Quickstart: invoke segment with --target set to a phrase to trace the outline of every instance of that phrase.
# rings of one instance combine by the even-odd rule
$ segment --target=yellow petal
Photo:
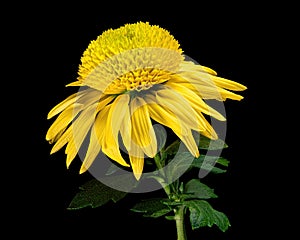
[[[187,88],[191,90],[203,99],[213,99],[221,101],[227,100],[225,99],[229,98],[235,100],[240,100],[244,98],[240,95],[234,93],[222,88],[215,85],[213,81],[208,79],[207,81],[203,82],[202,82],[198,79],[194,78],[190,73],[186,73],[184,74],[180,74],[180,76],[174,77],[173,76],[169,82],[170,83],[174,83],[178,84],[183,87]]]
[[[130,161],[133,172],[134,175],[137,180],[139,180],[142,174],[144,165],[144,154],[141,148],[134,144],[130,149],[131,149],[129,153]]]
[[[197,64],[193,63],[195,62],[189,61],[185,61],[180,64],[180,71],[199,71],[211,74],[212,75],[217,75],[216,71],[215,71],[212,69],[208,67]]]
[[[240,100],[244,98],[239,95],[229,91],[228,90],[238,91],[242,91],[248,88],[241,84],[234,81],[223,78],[217,76],[216,72],[209,71],[206,67],[195,64],[191,62],[186,62],[181,65],[181,72],[179,72],[179,78],[174,77],[170,80],[178,83],[182,82],[188,82],[192,85],[197,89],[199,95],[204,99],[214,99],[223,101],[229,98],[235,100]]]
[[[85,108],[93,104],[94,103],[98,102],[100,104],[102,99],[106,98],[107,96],[95,89],[89,88],[87,89],[85,89],[78,92],[78,97],[77,102],[83,105]]]
[[[120,132],[123,142],[124,145],[128,152],[130,149],[131,141],[131,136],[132,128],[131,121],[129,108],[126,108],[123,121],[121,122],[120,131]]]
[[[201,65],[199,65],[201,70],[203,69],[204,71],[212,75],[217,75],[217,72],[214,70],[208,67]]]
[[[67,126],[64,128],[63,128],[58,132],[56,134],[53,138],[47,138],[47,134],[46,136],[46,140],[51,144],[52,144],[58,141],[62,136],[67,128]]]
[[[97,114],[95,121],[93,126],[95,133],[100,141],[100,144],[102,144],[102,140],[104,136],[105,130],[105,128],[107,121],[108,114],[110,110],[111,106],[111,104],[106,106]]]
[[[221,121],[225,121],[226,120],[224,116],[214,109],[208,105],[196,94],[191,90],[178,84],[174,83],[166,83],[166,87],[167,85],[180,94],[188,101],[191,106],[197,113],[201,113],[202,112],[215,118]]]
[[[52,154],[56,152],[62,148],[71,138],[72,134],[71,127],[69,127],[60,137],[52,148],[50,154]]]
[[[203,131],[200,131],[202,135],[203,135],[211,139],[218,139],[218,135],[217,134],[213,128],[210,124],[202,114],[199,114],[198,116],[198,120],[199,124],[201,124],[204,129]]]
[[[118,140],[116,132],[118,133],[120,130],[120,126],[114,126],[112,120],[112,116],[114,116],[114,120],[116,120],[116,124],[120,125],[118,119],[117,121],[115,116],[116,116],[117,112],[116,110],[118,110],[123,106],[117,103],[120,101],[114,101],[112,104],[108,105],[110,107],[105,125],[104,124],[102,132],[103,130],[102,146],[102,151],[109,157],[120,164],[124,166],[129,166],[129,165],[123,158],[120,152]],[[119,100],[121,99],[120,97]]]
[[[82,104],[86,106],[90,105],[90,104],[100,98],[101,95],[99,91],[92,89],[86,89],[81,91],[80,91],[71,95],[61,102],[51,109],[48,114],[47,119],[49,119],[56,115],[65,109],[72,104],[73,104],[76,102]]]
[[[193,135],[191,131],[192,130],[189,130],[187,135],[185,136],[179,136],[179,137],[183,142],[190,152],[194,157],[199,157],[200,155],[198,147],[196,143]]]
[[[215,76],[212,76],[212,79],[217,86],[223,88],[230,90],[237,91],[242,91],[247,89],[247,87],[241,84],[234,81],[219,77]]]
[[[91,130],[90,137],[89,145],[83,162],[79,173],[81,174],[88,170],[89,168],[92,164],[99,153],[101,149],[101,145],[100,140],[95,130],[95,128],[94,126]],[[95,123],[93,124],[96,124],[96,120]]]
[[[58,104],[49,111],[47,118],[48,119],[52,118],[54,116],[59,113],[72,104],[77,100],[77,93],[74,93]]]
[[[168,127],[172,129],[175,134],[180,138],[191,153],[193,156],[197,157],[199,156],[199,152],[198,147],[195,141],[190,128],[179,118],[175,116],[175,114],[168,111],[157,103],[157,98],[156,100],[154,96],[149,95],[145,98],[148,104],[148,107],[151,118],[157,122]]]
[[[108,115],[107,124],[107,130],[110,129],[114,138],[115,142],[118,142],[118,137],[122,122],[123,122],[125,114],[129,111],[129,104],[130,96],[127,94],[122,94],[117,97],[114,101],[111,107],[111,109]]]
[[[180,122],[184,122],[185,125],[189,128],[196,130],[200,130],[197,121],[196,113],[189,102],[180,94],[176,92],[172,89],[167,87],[163,89],[156,92],[156,98],[159,105],[171,112],[178,118]]]
[[[201,98],[204,99],[214,99],[219,101],[223,101],[225,100],[220,93],[215,85],[203,85],[202,83],[195,81],[197,82],[193,82],[186,79],[181,78],[181,80],[175,79],[177,80],[172,79],[170,82],[178,84],[193,91],[195,93]]]
[[[104,133],[103,129],[104,129],[107,122],[107,117],[110,109],[110,105],[108,106],[104,106],[96,117],[95,121],[91,130],[90,142],[89,143],[88,149],[80,170],[80,174],[81,174],[88,170],[99,153],[101,149],[102,145],[101,143],[103,138]],[[99,106],[98,104],[97,108],[97,110]]]
[[[148,104],[148,110],[151,118],[157,122],[172,129],[175,132],[180,133],[180,135],[187,135],[187,128],[184,124],[184,123],[171,112],[159,105],[158,105],[157,101],[154,96],[148,96],[145,98]]]
[[[205,112],[205,105],[206,105],[201,99],[195,92],[189,89],[188,91],[182,90],[182,88],[181,87],[182,92],[189,100],[191,104],[196,111],[197,113],[196,118],[197,116],[197,122],[200,126],[199,127],[201,134],[209,138],[213,139],[217,139],[218,137],[217,133],[215,131],[211,125],[203,115],[201,112],[203,110],[206,114],[211,114],[211,112],[215,112],[215,110],[209,107]],[[174,90],[175,89],[180,89],[181,85],[178,87],[179,84],[175,83],[167,83],[166,85],[172,86]],[[214,113],[213,116],[220,120],[226,120],[223,116],[218,113]],[[199,100],[199,103],[202,103],[202,109],[197,104],[197,102],[194,102],[194,98],[195,100]],[[178,134],[176,135],[180,136],[182,135]],[[197,97],[194,95],[195,93]]]
[[[115,97],[114,95],[104,95],[99,101],[99,103],[96,110],[98,113],[101,110],[112,101]]]
[[[157,142],[155,133],[152,124],[147,106],[147,104],[144,99],[143,99],[139,97],[135,97],[131,102],[130,107],[132,127],[132,137],[133,143],[131,144],[136,144],[141,147],[146,155],[150,157],[154,157],[156,155],[157,151]]]
[[[238,94],[236,94],[225,89],[219,87],[217,88],[219,92],[224,100],[228,98],[234,100],[238,100],[238,101],[243,99],[244,97]]]
[[[46,135],[46,140],[50,141],[51,140],[55,138],[62,130],[66,128],[69,124],[76,116],[81,110],[82,109],[80,104],[73,103],[75,104],[72,105],[67,107],[57,118],[50,127]]]
[[[110,106],[105,106],[102,110],[96,117],[93,127],[91,130],[91,133],[89,145],[86,155],[79,172],[81,174],[88,170],[91,165],[99,153],[101,149],[102,145],[102,141],[104,133],[103,128],[104,130],[107,120],[108,113],[110,109]]]
[[[74,81],[76,82],[72,82],[66,85],[66,87],[73,86],[82,86],[83,85],[82,82],[78,81]]]
[[[169,82],[180,84],[180,85],[185,87],[188,88],[193,91],[203,99],[213,99],[217,100],[222,101],[224,100],[218,88],[214,82],[213,83],[212,77],[210,74],[201,72],[182,72],[182,73],[175,75],[173,75]]]
[[[172,75],[170,79],[171,82],[182,83],[188,83],[192,85],[198,85],[202,87],[209,87],[216,88],[216,84],[214,83],[212,79],[212,75],[209,74],[204,72],[186,71],[182,72],[180,72],[177,74]]]
[[[70,165],[75,158],[77,154],[78,150],[74,141],[74,139],[72,136],[68,143],[66,148],[65,152],[67,155],[66,163],[66,167],[69,168]]]
[[[92,125],[95,120],[97,103],[95,103],[83,110],[82,111],[81,113],[71,126],[72,136],[71,140],[68,144],[65,152],[67,155],[67,166],[72,161],[74,156],[76,155],[82,144]]]

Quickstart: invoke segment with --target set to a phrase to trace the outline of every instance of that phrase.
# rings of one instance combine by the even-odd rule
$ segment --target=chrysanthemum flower
[[[111,159],[124,166],[131,166],[135,177],[139,179],[142,173],[145,157],[153,158],[158,150],[156,134],[153,127],[154,121],[171,129],[185,145],[192,155],[199,157],[198,147],[193,136],[193,130],[212,139],[218,138],[217,134],[205,117],[209,116],[224,122],[225,117],[204,102],[205,99],[215,99],[221,101],[226,99],[241,100],[242,96],[231,91],[245,91],[246,87],[236,82],[219,77],[215,71],[207,67],[202,66],[186,59],[178,42],[168,31],[157,26],[142,22],[127,24],[117,29],[110,29],[104,32],[95,40],[91,42],[83,54],[76,81],[67,85],[80,87],[80,91],[70,96],[53,108],[48,115],[49,119],[59,114],[47,132],[45,139],[54,144],[51,154],[59,150],[66,145],[65,152],[67,156],[66,164],[68,168],[86,139],[88,142],[88,147],[80,170],[81,174],[88,169],[101,151]],[[120,150],[119,140],[120,138],[127,151],[130,160],[125,160]]]

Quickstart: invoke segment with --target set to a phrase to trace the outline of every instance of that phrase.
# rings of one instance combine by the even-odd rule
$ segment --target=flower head
[[[227,99],[240,100],[244,97],[233,92],[245,90],[245,86],[236,82],[219,77],[215,71],[185,59],[179,44],[168,31],[158,26],[142,22],[133,24],[127,24],[117,29],[110,29],[102,33],[97,39],[92,41],[84,52],[79,66],[78,79],[66,86],[80,86],[80,91],[70,96],[50,110],[48,119],[58,115],[46,134],[46,140],[54,144],[51,153],[56,152],[66,145],[65,152],[67,156],[67,168],[71,164],[83,142],[88,138],[88,147],[80,170],[81,174],[88,169],[101,151],[110,158],[124,166],[131,166],[135,177],[139,179],[143,170],[145,156],[153,158],[158,150],[156,134],[153,127],[153,120],[169,128],[176,134],[195,157],[199,156],[199,151],[193,135],[193,130],[212,139],[218,138],[217,134],[206,118],[207,115],[224,122],[225,117],[204,102],[205,99],[213,99],[221,101]],[[129,161],[125,160],[120,150],[119,139],[121,139],[129,157]]]

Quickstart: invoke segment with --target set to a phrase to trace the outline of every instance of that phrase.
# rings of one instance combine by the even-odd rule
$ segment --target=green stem
[[[176,221],[177,239],[178,240],[187,240],[186,232],[185,232],[184,213],[185,209],[184,206],[179,206],[174,209],[174,215],[175,213],[174,220]],[[164,190],[170,199],[171,195],[178,192],[173,184],[168,185],[164,182],[160,182]],[[163,169],[163,165],[161,164],[161,160],[159,155],[157,154],[154,158],[154,160],[158,170],[163,178],[165,178],[165,173]]]
[[[154,160],[158,170],[163,178],[165,178],[165,175],[159,154],[156,154],[155,158],[154,156]],[[160,183],[162,186],[167,195],[170,196],[171,192],[170,186],[168,185],[164,182],[160,182]]]
[[[163,167],[160,161],[161,161],[159,154],[157,154],[154,156],[154,160],[158,170],[162,175],[163,177],[164,175],[164,173],[162,167],[163,169]]]
[[[179,206],[178,208],[174,209],[176,225],[177,233],[177,240],[186,240],[187,238],[185,230],[184,217],[184,206]]]

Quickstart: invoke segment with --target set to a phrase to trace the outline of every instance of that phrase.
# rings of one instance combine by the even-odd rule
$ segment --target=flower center
[[[127,72],[127,73],[119,77],[115,80],[106,88],[105,93],[108,94],[116,94],[121,92],[134,90],[137,91],[147,90],[156,84],[162,83],[166,81],[170,78],[170,74],[172,74],[173,73],[167,71],[153,68],[146,68],[142,69],[138,69],[134,71]]]
[[[168,31],[157,26],[146,23],[141,22],[134,24],[127,24],[115,30],[110,29],[101,34],[97,39],[91,42],[81,58],[82,63],[79,67],[79,75],[78,80],[83,84],[95,88],[102,91],[107,94],[118,94],[127,91],[134,90],[139,91],[148,89],[152,86],[167,81],[170,77],[170,75],[178,70],[180,64],[184,59],[182,52],[178,42],[174,38]]]

